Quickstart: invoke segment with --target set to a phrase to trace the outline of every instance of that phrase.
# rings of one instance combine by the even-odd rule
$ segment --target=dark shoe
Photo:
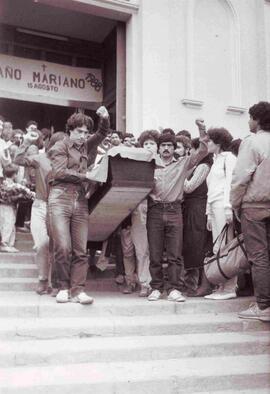
[[[206,277],[204,271],[202,274],[201,284],[197,290],[195,295],[193,296],[196,297],[203,297],[212,293],[213,289],[213,285],[210,283]]]
[[[58,288],[48,287],[47,291],[47,295],[48,294],[53,297],[56,297],[59,291],[59,290]]]
[[[193,297],[203,297],[212,293],[212,287],[208,287],[200,286],[197,290],[195,294],[194,293]]]
[[[192,290],[190,289],[183,292],[184,297],[185,296],[190,297],[196,297],[197,295],[197,290]]]
[[[30,229],[26,227],[16,227],[16,231],[22,233],[30,233]]]
[[[36,289],[36,293],[40,295],[47,294],[48,288],[48,281],[46,280],[40,280],[38,284]]]
[[[148,297],[150,290],[150,288],[145,286],[142,286],[139,294],[139,297]]]
[[[136,288],[136,285],[134,284],[129,284],[125,285],[122,291],[123,294],[133,294],[131,293],[135,292]]]
[[[123,275],[120,274],[116,276],[115,279],[116,284],[121,285],[123,285],[125,281],[125,279]]]

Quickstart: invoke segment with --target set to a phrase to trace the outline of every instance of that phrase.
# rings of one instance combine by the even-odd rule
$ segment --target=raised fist
[[[195,120],[196,125],[199,127],[204,126],[205,127],[204,120],[205,119],[199,118]]]
[[[105,106],[101,106],[97,109],[96,113],[100,118],[107,119],[109,118],[109,114]]]

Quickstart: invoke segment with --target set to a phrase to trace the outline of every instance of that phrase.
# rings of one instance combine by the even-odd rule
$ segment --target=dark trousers
[[[88,266],[88,260],[86,250],[88,235],[88,204],[87,199],[81,196],[76,185],[68,185],[65,187],[52,187],[49,197],[48,205],[51,235],[53,239],[54,255],[54,264],[60,289],[70,289],[72,297],[81,292],[84,288],[87,276]]]
[[[260,309],[264,309],[270,307],[270,209],[243,208],[241,214],[241,224],[248,258],[252,265],[252,274],[254,289],[254,291],[258,305]]]
[[[167,270],[168,276],[168,282],[167,289],[168,293],[174,289],[180,290],[180,286],[179,283],[182,260],[178,258],[182,248],[183,228],[183,224],[181,206],[181,202],[177,201],[172,203],[157,203],[149,200],[148,204],[147,221],[147,229],[150,257],[150,273],[152,279],[150,283],[152,289],[156,289],[162,292],[165,287],[162,263],[163,253],[166,247],[167,260],[168,266]]]

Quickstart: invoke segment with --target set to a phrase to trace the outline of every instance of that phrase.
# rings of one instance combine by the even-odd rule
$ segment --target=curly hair
[[[176,136],[184,136],[190,139],[191,139],[191,135],[189,131],[184,129],[176,133]]]
[[[126,138],[134,138],[134,134],[133,133],[129,133],[127,132],[123,134],[123,138],[125,139]]]
[[[138,139],[138,141],[141,147],[143,147],[145,141],[149,140],[153,140],[157,145],[160,136],[160,132],[156,130],[144,130],[140,135]]]
[[[239,150],[242,140],[243,139],[235,139],[231,142],[230,146],[230,150],[237,158]]]
[[[161,132],[161,134],[166,134],[175,135],[175,133],[173,129],[169,128],[164,128]]]
[[[209,139],[210,139],[216,144],[220,145],[220,149],[223,151],[227,151],[230,150],[230,145],[233,139],[233,137],[229,131],[227,129],[223,128],[212,128],[207,131],[207,132]]]
[[[183,146],[185,150],[190,149],[191,147],[191,141],[187,136],[181,135],[176,135],[176,142],[178,142],[182,143]]]
[[[175,150],[177,148],[177,144],[175,135],[173,135],[169,133],[164,133],[166,134],[161,134],[158,140],[158,148],[159,148],[161,144],[167,142],[171,142],[173,145]]]
[[[66,126],[66,130],[68,133],[78,127],[86,126],[88,131],[90,132],[93,130],[94,124],[92,118],[82,113],[75,113],[71,115],[67,121]]]
[[[256,104],[249,108],[249,113],[251,117],[259,123],[261,129],[265,131],[269,131],[270,133],[270,103],[265,101],[260,101],[260,102]]]
[[[112,130],[111,133],[111,137],[113,134],[117,134],[121,141],[123,141],[124,137],[124,136],[123,132],[116,130]]]
[[[33,120],[29,120],[26,124],[26,129],[31,125],[36,125],[34,126],[38,127],[38,123],[37,122]]]

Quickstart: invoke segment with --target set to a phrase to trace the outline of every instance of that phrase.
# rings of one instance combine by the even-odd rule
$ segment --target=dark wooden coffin
[[[154,161],[151,162],[139,161],[122,158],[119,155],[114,157],[109,157],[108,179],[106,183],[98,188],[89,200],[89,216],[88,241],[103,241],[107,239],[119,225],[136,207],[149,193],[153,186],[154,176],[154,170],[155,166]]]

